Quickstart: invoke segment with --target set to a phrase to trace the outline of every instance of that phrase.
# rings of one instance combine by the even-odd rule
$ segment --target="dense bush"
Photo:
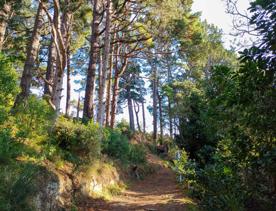
[[[114,131],[110,130],[107,139],[104,141],[103,146],[103,153],[105,153],[123,162],[127,162],[130,149],[129,143],[127,137],[121,134],[122,133],[118,131]]]
[[[130,128],[129,123],[125,120],[124,119],[118,123],[117,124],[116,129],[120,131],[122,134],[126,136],[130,139],[133,134],[133,132]]]
[[[259,44],[243,51],[240,58],[240,67],[234,68],[226,66],[217,66],[212,68],[204,83],[195,83],[191,87],[185,86],[182,92],[180,105],[184,105],[178,112],[180,122],[179,133],[175,140],[178,145],[186,150],[190,159],[180,161],[176,164],[182,168],[181,173],[184,177],[193,196],[197,197],[204,210],[275,210],[276,204],[276,149],[276,129],[276,112],[275,107],[276,103],[275,80],[276,63],[275,50],[272,43],[276,41],[275,30],[271,30],[275,24],[275,1],[253,1],[250,8],[252,15],[251,24],[253,24],[260,36]],[[197,88],[201,92],[195,92]]]
[[[52,132],[52,136],[55,144],[59,146],[63,150],[70,152],[81,157],[87,157],[92,160],[98,157],[100,153],[101,149],[101,142],[103,139],[103,130],[96,124],[90,122],[86,125],[78,122],[74,122],[71,120],[61,117],[57,121]]]
[[[143,147],[139,145],[134,145],[130,144],[128,138],[119,131],[121,130],[109,130],[109,134],[106,138],[103,143],[103,153],[107,153],[106,154],[119,160],[124,163],[130,163],[137,164],[144,163],[146,159],[145,156],[145,151]]]
[[[143,145],[133,144],[134,145],[130,145],[129,160],[132,163],[137,164],[141,164],[146,162],[146,155],[145,157],[146,153],[145,148],[144,149]]]
[[[8,165],[0,165],[0,178],[1,176],[0,185],[0,211],[25,210],[33,210],[32,204],[31,204],[29,199],[34,196],[37,192],[37,187],[35,184],[35,179],[39,171],[40,167],[31,163],[13,162]]]
[[[11,158],[12,158],[18,154],[18,149],[15,145],[17,144],[12,137],[11,133],[9,129],[4,129],[0,131],[0,164],[5,164],[9,162]]]
[[[37,136],[46,135],[47,135],[48,131],[52,126],[54,121],[55,113],[54,111],[44,99],[40,99],[36,96],[35,95],[31,95],[28,99],[28,100],[18,106],[14,112],[15,114],[10,118],[14,120],[13,121],[13,122],[17,127],[18,128],[17,135],[19,138],[40,138]]]
[[[19,88],[17,84],[17,80],[18,78],[16,70],[12,67],[12,63],[11,59],[7,58],[7,57],[0,53],[0,123],[2,123],[7,117],[9,110],[13,104],[13,100],[15,96],[18,92]]]

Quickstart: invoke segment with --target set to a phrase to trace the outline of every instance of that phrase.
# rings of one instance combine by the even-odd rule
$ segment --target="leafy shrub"
[[[12,61],[7,57],[0,53],[0,123],[1,123],[7,118],[9,110],[12,106],[15,95],[18,93],[19,89],[17,82],[18,76],[16,71],[12,66]]]
[[[231,167],[227,166],[222,162],[218,160],[214,163],[210,163],[202,167],[197,163],[193,160],[189,159],[186,152],[182,151],[180,156],[178,160],[174,160],[174,167],[181,181],[187,186],[192,197],[194,197],[200,200],[200,204],[204,210],[233,210],[235,211],[244,210],[244,204],[246,193],[242,188],[242,184],[239,176]]]
[[[126,164],[128,163],[139,164],[143,163],[146,161],[145,154],[145,150],[143,146],[135,144],[130,144],[128,138],[119,131],[117,130],[109,130],[109,134],[108,134],[103,142],[103,153],[115,158]]]
[[[131,138],[131,137],[133,134],[133,132],[130,128],[129,123],[125,120],[123,119],[122,121],[117,124],[116,129],[121,133],[129,138]]]
[[[17,163],[15,162],[8,165],[0,165],[0,178],[1,176],[0,185],[0,210],[6,211],[15,210],[32,210],[30,202],[28,199],[36,194],[37,189],[34,181],[36,176],[39,171],[39,167],[31,163]]]
[[[18,154],[18,149],[15,147],[16,143],[12,137],[9,129],[4,129],[0,131],[0,164],[4,164],[9,162],[9,159],[13,157]]]
[[[146,153],[145,149],[142,145],[134,144],[135,145],[130,145],[129,159],[131,163],[138,164],[142,164],[146,162]]]
[[[19,105],[16,109],[13,122],[17,127],[18,129],[16,137],[21,138],[30,138],[42,135],[47,135],[47,132],[51,126],[52,126],[55,114],[53,110],[48,104],[45,100],[41,99],[34,95],[31,95],[25,103]]]
[[[118,131],[114,130],[110,130],[110,133],[106,140],[104,141],[103,146],[103,153],[107,153],[106,154],[115,158],[118,159],[123,162],[127,162],[128,161],[128,157],[130,150],[129,142],[128,141],[127,137],[123,135]]]
[[[61,117],[57,121],[53,130],[53,138],[55,143],[62,149],[73,153],[79,156],[83,157],[87,157],[91,160],[99,156],[101,147],[101,142],[103,138],[103,132],[99,125],[90,122],[86,125]]]

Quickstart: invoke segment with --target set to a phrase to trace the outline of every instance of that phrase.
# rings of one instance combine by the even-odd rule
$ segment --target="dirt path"
[[[187,210],[187,205],[192,203],[190,199],[185,197],[175,181],[175,175],[171,169],[164,167],[161,160],[157,156],[149,154],[148,156],[148,160],[152,165],[156,166],[156,172],[148,176],[142,180],[134,183],[125,191],[121,194],[113,198],[109,201],[105,201],[101,200],[92,202],[86,205],[86,207],[90,207],[83,210],[87,211],[107,211],[105,210],[118,211],[138,210],[141,211],[180,211]]]

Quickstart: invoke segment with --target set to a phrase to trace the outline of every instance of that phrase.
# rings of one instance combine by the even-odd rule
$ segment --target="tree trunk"
[[[134,101],[134,109],[136,118],[136,122],[137,126],[139,132],[141,132],[141,129],[139,121],[139,114],[140,108],[139,103],[138,103]]]
[[[56,33],[56,36],[53,36],[55,41],[55,45],[57,53],[56,65],[56,69],[54,78],[53,91],[52,96],[52,100],[56,111],[58,115],[60,111],[60,104],[62,96],[61,96],[63,88],[63,81],[65,64],[63,62],[65,58],[63,57],[66,55],[62,55],[60,47],[62,44],[61,45],[61,40],[58,39],[58,35]],[[59,0],[55,0],[54,3],[54,17],[53,22],[54,26],[52,26],[56,31],[58,34],[61,30],[61,24],[63,24],[65,24],[63,19],[62,22],[63,23],[61,23],[60,16],[60,7]]]
[[[113,88],[112,102],[111,109],[111,116],[110,127],[113,128],[114,128],[115,123],[115,119],[117,107],[117,101],[119,90],[119,81],[120,77],[124,72],[126,70],[128,61],[126,57],[124,62],[124,64],[123,62],[120,72],[119,70],[116,66],[115,71],[115,72]]]
[[[173,135],[173,127],[172,116],[171,101],[170,97],[168,95],[168,108],[169,122],[169,128],[170,136],[172,139]]]
[[[1,8],[0,13],[0,53],[2,50],[5,38],[6,28],[7,28],[7,24],[10,14],[11,10],[11,6],[9,2],[5,2],[7,3],[4,3],[3,8]]]
[[[60,7],[59,2],[58,0],[54,0],[54,8],[56,15],[55,14],[56,19],[54,21],[54,27],[56,31],[57,35],[57,39],[55,43],[56,44],[57,54],[57,69],[54,82],[53,91],[53,95],[52,99],[56,109],[57,114],[59,114],[60,110],[60,105],[62,96],[61,96],[63,88],[63,84],[64,72],[67,65],[67,49],[69,46],[70,40],[71,26],[72,14],[68,9],[67,7],[62,16],[62,20],[60,22]],[[69,5],[69,0],[66,0],[64,4]]]
[[[34,73],[34,68],[35,60],[36,60],[39,49],[40,39],[40,29],[42,28],[43,22],[43,16],[42,3],[39,3],[36,16],[34,25],[32,35],[27,48],[26,56],[26,60],[25,62],[20,84],[21,92],[17,95],[14,106],[16,106],[23,101],[29,97],[30,92],[32,77]]]
[[[103,125],[104,113],[104,109],[105,105],[103,101],[104,97],[105,90],[106,86],[106,82],[108,65],[110,49],[110,29],[111,21],[110,14],[111,4],[111,0],[106,0],[106,21],[105,28],[104,47],[103,61],[102,68],[102,73],[101,84],[99,88],[99,100],[98,104],[97,121],[100,125]]]
[[[133,110],[133,104],[130,93],[130,89],[128,85],[127,90],[127,102],[128,106],[129,120],[129,125],[131,130],[134,131],[135,131],[134,117]]]
[[[142,110],[143,124],[143,133],[147,132],[146,131],[146,127],[145,116],[145,108],[144,101],[142,101]]]
[[[93,17],[92,26],[91,43],[90,58],[88,67],[86,84],[85,95],[84,104],[83,115],[83,119],[85,120],[93,118],[93,98],[94,92],[95,80],[97,57],[98,50],[99,44],[99,27],[101,19],[100,12],[100,5],[98,1],[99,0],[94,0],[93,2],[92,0],[93,8]]]
[[[66,116],[69,116],[70,108],[71,91],[71,74],[70,57],[70,49],[68,45],[67,50],[67,87],[66,104],[66,113],[65,111]]]
[[[154,63],[152,66],[153,70],[152,75],[152,81],[153,85],[152,83],[153,91],[153,141],[157,142],[157,100],[158,102],[157,95],[157,69]]]
[[[79,93],[77,107],[77,120],[79,120],[79,116],[80,106],[80,93]]]
[[[170,136],[172,139],[173,135],[173,126],[172,111],[172,103],[169,95],[167,96],[168,98],[168,108],[169,124],[169,130]],[[172,82],[172,74],[170,65],[168,59],[167,61],[167,71],[168,83],[171,84]]]
[[[115,118],[117,107],[117,100],[119,88],[119,76],[118,71],[119,70],[115,69],[115,74],[114,79],[113,90],[111,106],[111,114],[110,127],[113,128],[114,128],[115,122]]]
[[[159,93],[160,92],[158,92],[157,96],[158,94],[159,109],[159,117],[160,131],[160,135],[161,141],[162,143],[163,135],[163,114],[161,113],[163,113],[162,109],[163,111],[162,106],[162,98]]]
[[[112,45],[111,50],[110,55],[111,53],[110,60],[108,76],[108,81],[106,93],[106,117],[105,115],[106,121],[105,126],[108,127],[110,123],[110,112],[111,96],[111,92],[112,78],[113,62],[113,47]]]
[[[48,49],[48,59],[47,64],[46,77],[46,81],[44,87],[44,95],[52,96],[53,92],[53,84],[54,76],[56,68],[55,63],[56,65],[56,50],[55,45],[53,39],[54,39],[52,36],[51,41],[51,42]]]

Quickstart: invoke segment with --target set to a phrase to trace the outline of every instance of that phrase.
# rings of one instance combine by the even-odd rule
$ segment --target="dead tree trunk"
[[[86,83],[85,96],[84,102],[83,117],[84,120],[93,118],[93,102],[95,81],[97,57],[97,51],[99,47],[99,27],[101,19],[100,9],[100,5],[98,0],[94,0],[93,2],[92,0],[93,8],[93,17],[92,26],[91,43],[90,58],[88,67]]]

